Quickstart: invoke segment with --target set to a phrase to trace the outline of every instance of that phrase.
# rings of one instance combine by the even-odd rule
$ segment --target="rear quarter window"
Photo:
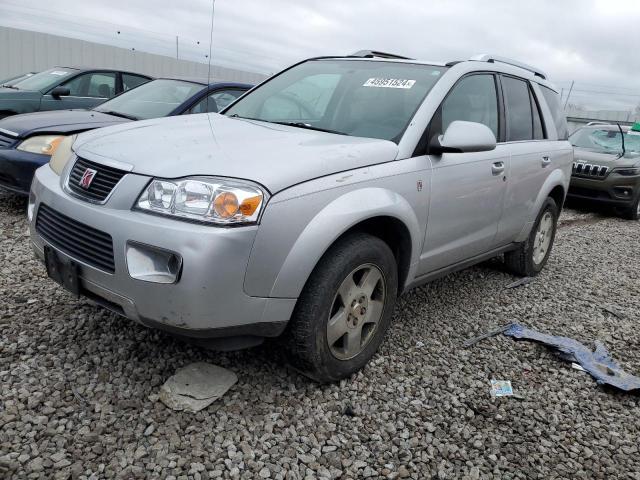
[[[560,101],[559,95],[552,90],[542,85],[539,85],[540,89],[547,104],[552,114],[559,140],[567,140],[569,135],[566,117]]]

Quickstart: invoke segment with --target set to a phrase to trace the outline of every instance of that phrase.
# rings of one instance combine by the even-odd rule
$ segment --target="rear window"
[[[568,139],[568,128],[564,111],[561,105],[559,95],[549,88],[540,85],[540,89],[552,113],[559,140],[564,140]]]

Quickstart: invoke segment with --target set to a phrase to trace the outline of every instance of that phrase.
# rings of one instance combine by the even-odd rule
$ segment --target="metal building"
[[[165,56],[137,51],[43,33],[0,26],[0,79],[31,71],[42,71],[55,66],[72,66],[114,68],[146,74],[156,77],[169,76],[207,78],[208,64],[177,59]],[[233,81],[257,84],[267,77],[261,74],[212,65],[212,78],[218,80]]]

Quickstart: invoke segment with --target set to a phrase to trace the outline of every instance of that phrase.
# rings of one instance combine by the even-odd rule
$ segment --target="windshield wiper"
[[[260,121],[262,122],[289,126],[306,129],[341,135],[347,135],[346,133],[314,126],[313,125],[301,122],[295,122],[273,121],[258,118],[244,117],[240,116],[237,114],[233,114],[228,116],[231,118],[236,118],[249,120]]]
[[[110,115],[128,119],[134,121],[140,120],[139,118],[132,115],[125,114],[120,112],[107,110],[94,110],[96,111]]]
[[[228,116],[230,118],[235,118],[248,120],[261,121],[270,123],[274,123],[272,122],[268,122],[267,120],[263,120],[258,118],[247,117],[241,116],[237,114],[233,114]]]
[[[301,122],[283,122],[275,121],[269,123],[273,123],[288,126],[312,130],[319,131],[341,135],[348,135],[345,133],[320,127],[313,126],[313,125]]]
[[[0,86],[0,87],[4,88],[8,88],[12,89],[19,90],[19,88],[13,85],[5,84],[3,85]]]

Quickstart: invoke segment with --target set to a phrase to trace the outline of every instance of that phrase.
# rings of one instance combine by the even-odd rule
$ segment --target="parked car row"
[[[216,112],[230,103],[249,89],[250,85],[234,83],[209,83],[205,80],[168,79],[154,80],[132,88],[90,110],[60,110],[11,116],[0,121],[0,186],[15,193],[27,195],[36,169],[47,163],[61,143],[67,136],[102,127],[133,121],[169,116],[196,113]]]
[[[200,339],[233,338],[235,345],[252,345],[266,338],[278,336],[294,367],[317,381],[336,381],[364,367],[384,339],[399,294],[438,277],[502,254],[512,272],[533,277],[545,267],[553,247],[558,217],[577,169],[558,92],[540,69],[509,59],[483,54],[461,62],[433,63],[367,50],[349,56],[313,58],[294,65],[240,96],[245,85],[206,85],[177,97],[153,93],[178,86],[176,79],[155,80],[88,111],[30,115],[0,121],[0,132],[12,140],[4,151],[24,151],[29,138],[48,136],[31,142],[36,155],[52,154],[49,164],[37,169],[30,189],[28,211],[33,251],[44,263],[50,277],[71,291],[141,324]]]

